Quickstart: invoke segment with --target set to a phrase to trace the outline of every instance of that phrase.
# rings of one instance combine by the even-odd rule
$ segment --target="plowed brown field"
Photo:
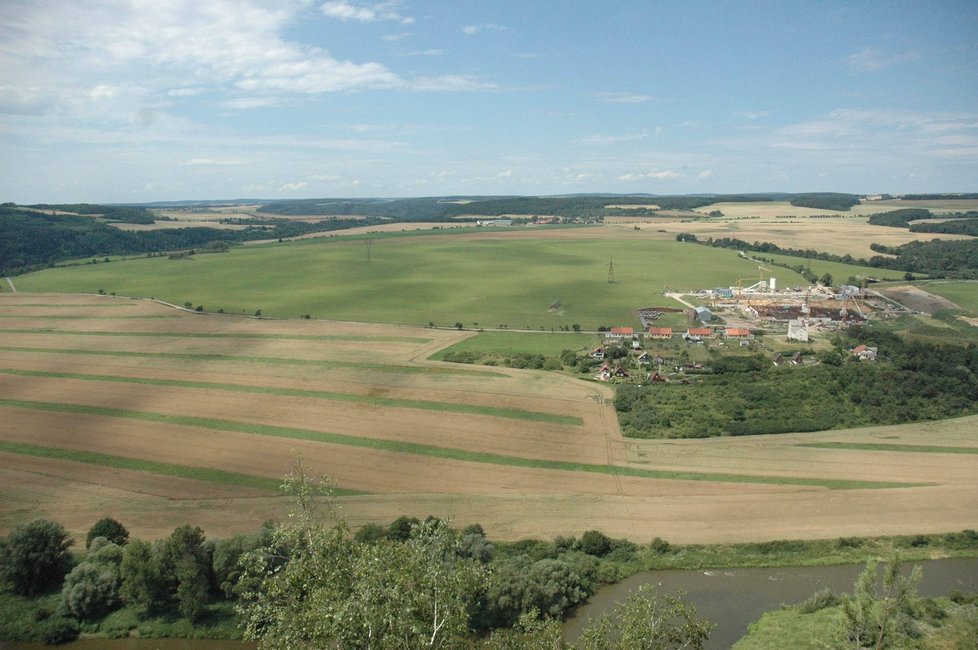
[[[385,523],[403,514],[451,516],[460,525],[478,521],[495,537],[575,535],[592,528],[641,542],[659,536],[678,543],[946,531],[978,526],[978,454],[810,448],[811,441],[973,447],[978,418],[900,427],[733,439],[682,441],[632,441],[621,438],[608,387],[549,373],[427,362],[430,353],[472,334],[464,332],[323,321],[279,321],[199,315],[149,302],[99,296],[0,294],[0,533],[37,515],[57,519],[79,535],[101,516],[115,516],[140,537],[162,536],[190,521],[215,536],[256,529],[264,519],[283,517],[284,499],[256,488],[100,465],[90,457],[49,458],[36,455],[42,447],[272,478],[282,477],[298,453],[312,472],[329,475],[341,488],[367,493],[337,498],[344,516],[354,525],[370,521]],[[880,489],[834,489],[797,483],[797,479],[904,482],[915,486]],[[676,478],[621,476],[608,467],[671,471]],[[752,477],[746,482],[728,482],[728,475]],[[511,411],[471,412],[474,407]],[[553,415],[576,418],[555,423]]]

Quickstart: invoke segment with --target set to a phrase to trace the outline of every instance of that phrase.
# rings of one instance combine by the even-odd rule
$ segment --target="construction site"
[[[764,277],[763,272],[769,270],[759,266],[762,273],[753,283],[745,286],[742,278],[737,286],[702,289],[682,294],[670,294],[686,305],[688,319],[710,325],[723,324],[728,327],[760,329],[773,334],[782,333],[791,340],[808,341],[810,336],[822,332],[833,331],[874,318],[887,318],[905,309],[878,293],[865,288],[868,278],[861,278],[861,286],[843,285],[835,288],[816,283],[808,286],[778,287],[775,276]]]

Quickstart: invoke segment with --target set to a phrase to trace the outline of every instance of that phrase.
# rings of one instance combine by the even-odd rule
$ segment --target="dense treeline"
[[[104,256],[154,253],[203,247],[212,242],[236,242],[293,237],[308,233],[341,229],[378,223],[375,219],[329,220],[313,223],[280,220],[273,226],[252,227],[235,231],[201,227],[176,228],[137,232],[124,231],[84,216],[54,215],[0,206],[0,274],[15,274],[47,266],[62,260],[76,258],[100,258]]]
[[[948,194],[911,194],[901,195],[901,200],[943,200],[966,199],[978,199],[978,193],[952,193]]]
[[[944,277],[968,279],[978,278],[978,240],[933,240],[928,242],[922,241],[914,241],[895,247],[890,247],[878,244],[871,244],[871,250],[896,257],[873,256],[867,264],[873,266],[903,270],[912,273],[924,273],[936,277]]]
[[[978,237],[978,218],[960,218],[947,221],[932,223],[923,223],[913,224],[909,227],[911,232],[948,234],[960,234]]]
[[[525,215],[554,215],[569,218],[590,218],[621,215],[648,216],[655,214],[654,210],[641,208],[629,209],[605,207],[611,205],[655,205],[664,210],[691,210],[718,202],[758,202],[788,200],[794,205],[837,210],[846,210],[859,202],[858,196],[843,194],[798,194],[765,193],[757,194],[659,196],[651,195],[585,195],[542,197],[451,197],[383,200],[379,199],[313,199],[272,202],[260,208],[261,212],[286,215],[356,215],[386,217],[398,220],[446,221],[466,216],[480,217],[516,214]]]
[[[808,194],[797,195],[790,199],[790,204],[794,206],[841,211],[847,211],[853,206],[859,204],[860,200],[858,196],[850,194],[836,193],[812,193]]]
[[[873,214],[869,216],[868,223],[872,225],[878,225],[894,227],[909,227],[911,221],[929,219],[933,218],[933,214],[927,209],[911,208],[907,208],[886,212]]]
[[[477,523],[456,531],[436,518],[399,517],[388,526],[366,525],[352,535],[343,521],[318,513],[321,504],[310,484],[286,478],[299,506],[285,523],[224,539],[208,539],[199,527],[180,525],[169,537],[151,542],[132,538],[122,524],[108,517],[96,523],[87,535],[84,552],[77,557],[68,552],[73,541],[61,524],[41,519],[23,525],[0,540],[0,575],[4,588],[24,598],[41,597],[45,603],[28,620],[0,622],[0,638],[62,642],[84,633],[126,637],[145,620],[183,618],[196,625],[221,613],[268,647],[292,647],[302,638],[312,647],[430,647],[458,647],[458,642],[477,643],[477,637],[495,630],[486,647],[535,648],[535,637],[523,635],[529,625],[559,632],[559,621],[593,594],[600,582],[614,582],[637,569],[639,546],[592,530],[577,538],[559,538],[551,542],[529,540],[496,547]],[[696,621],[683,602],[692,630],[705,639],[710,626]],[[226,624],[221,635],[240,636],[240,632]],[[653,547],[664,553],[670,547],[659,539]],[[514,628],[503,633],[506,642],[500,645],[499,628]],[[240,616],[237,622],[229,616],[231,604]],[[379,642],[385,635],[398,639],[398,643]],[[124,607],[128,615],[112,614]]]
[[[769,359],[759,356],[743,359],[718,359],[701,382],[688,385],[662,384],[647,386],[624,385],[619,388],[614,402],[626,436],[649,438],[694,437],[763,434],[834,429],[872,424],[883,425],[952,417],[978,411],[978,347],[935,344],[904,340],[893,334],[855,326],[838,339],[835,352],[820,354],[821,364],[809,367],[775,367]],[[879,348],[878,362],[860,362],[847,351],[859,343]]]
[[[79,204],[38,204],[25,206],[34,210],[47,210],[61,212],[67,212],[82,215],[96,215],[108,221],[138,224],[151,224],[155,222],[155,217],[152,212],[142,207],[134,206],[108,206],[83,203]],[[13,207],[13,204],[5,204],[4,207]]]
[[[933,277],[969,279],[978,277],[978,240],[951,241],[947,240],[915,241],[895,247],[874,243],[870,245],[871,250],[883,254],[869,259],[855,258],[848,254],[841,256],[809,249],[783,248],[771,242],[748,242],[734,238],[723,238],[700,240],[694,235],[687,233],[679,233],[676,240],[744,251],[780,254],[797,257],[903,271],[929,275]]]

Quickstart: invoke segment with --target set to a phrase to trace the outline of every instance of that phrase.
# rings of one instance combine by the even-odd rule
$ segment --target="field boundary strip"
[[[97,315],[99,316],[82,315],[46,314],[38,315],[22,314],[2,314],[0,319],[64,320],[147,320],[170,319],[178,319],[182,317],[178,314],[142,315],[144,314],[113,316]],[[0,330],[13,332],[15,330]],[[50,329],[49,333],[56,331]],[[45,330],[37,330],[41,333]]]
[[[231,432],[302,440],[459,461],[537,469],[592,473],[652,479],[768,484],[817,487],[835,490],[864,489],[883,489],[927,486],[931,483],[916,483],[735,474],[643,469],[616,465],[602,465],[519,457],[387,439],[367,438],[321,431],[226,420],[54,402],[0,399],[0,406],[45,411],[70,413],[138,420]]]
[[[849,450],[882,451],[925,453],[970,454],[978,455],[978,447],[963,447],[928,445],[916,445],[892,443],[857,443],[835,442],[826,442],[822,443],[803,443],[796,446],[811,448]]]
[[[211,468],[159,462],[88,451],[83,451],[29,444],[0,441],[0,452],[88,464],[192,480],[203,481],[250,488],[277,493],[281,491],[281,480]],[[334,492],[338,496],[366,495],[366,492],[335,487]]]
[[[377,397],[330,391],[245,385],[184,380],[161,379],[153,378],[26,370],[0,368],[0,374],[20,376],[68,379],[189,388],[319,399],[394,407],[478,415],[573,426],[583,426],[583,419],[579,417],[527,410],[432,401]]]
[[[45,348],[10,346],[0,346],[0,351],[31,353],[42,353],[131,357],[205,361],[220,361],[250,363],[338,367],[344,368],[359,369],[400,374],[435,374],[490,377],[508,377],[503,373],[489,371],[426,366],[414,366],[329,360],[301,359],[281,357],[259,357],[198,353],[169,353],[126,351],[100,350],[69,348]]]
[[[298,340],[331,341],[413,343],[427,344],[435,340],[430,338],[399,336],[335,335],[317,335],[232,332],[119,332],[92,330],[61,330],[50,328],[9,328],[0,329],[0,333],[25,334],[56,334],[76,336],[99,336],[177,338],[233,339],[238,338],[270,340]],[[154,316],[154,318],[168,317],[170,316]],[[32,318],[45,318],[36,315]]]

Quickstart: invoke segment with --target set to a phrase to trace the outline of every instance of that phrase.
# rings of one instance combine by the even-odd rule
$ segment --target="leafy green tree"
[[[72,559],[67,549],[74,543],[62,525],[48,520],[39,519],[15,528],[0,544],[0,575],[10,583],[15,593],[31,597],[44,590],[60,584],[65,575],[72,566]]]
[[[612,547],[612,540],[599,531],[595,530],[585,531],[578,546],[581,551],[586,554],[598,557],[602,557],[611,551]]]
[[[513,627],[494,630],[483,646],[487,650],[568,650],[571,646],[563,640],[560,621],[550,618],[541,619],[537,610],[532,610],[521,615],[518,621]]]
[[[241,575],[240,558],[245,554],[270,543],[272,527],[266,523],[258,533],[243,535],[236,535],[230,538],[217,540],[213,543],[212,560],[213,583],[216,589],[229,599],[234,598],[243,586],[238,583]]]
[[[152,612],[157,612],[166,608],[169,602],[170,586],[163,572],[160,560],[161,543],[153,544],[137,539],[126,545],[120,567],[121,586],[119,594],[126,604],[141,606]]]
[[[308,481],[300,465],[285,483],[293,495],[295,506],[287,522],[274,529],[270,544],[243,557],[244,580],[255,585],[243,593],[239,611],[244,620],[246,638],[259,640],[262,648],[328,647],[357,648],[433,648],[460,647],[469,637],[469,611],[485,588],[486,570],[480,562],[460,556],[458,535],[440,520],[430,520],[413,526],[407,540],[381,539],[371,544],[359,544],[350,538],[346,524],[334,514],[320,516],[317,486]]]
[[[79,619],[95,619],[111,610],[121,603],[119,592],[121,582],[120,567],[123,556],[123,548],[103,537],[96,537],[91,542],[86,558],[69,572],[65,579],[62,589],[62,604],[64,610]]]
[[[604,615],[586,627],[580,638],[580,647],[584,650],[630,650],[635,649],[662,650],[678,648],[702,649],[713,628],[713,624],[696,618],[695,608],[681,596],[675,594],[660,598],[651,585],[644,585],[616,604],[613,613]]]
[[[179,613],[195,621],[205,612],[209,594],[210,574],[212,562],[211,547],[205,544],[205,537],[202,529],[188,525],[176,528],[164,544],[160,559],[163,575],[171,576],[169,592],[175,594]]]
[[[912,616],[912,606],[923,571],[919,565],[915,566],[908,576],[901,575],[899,557],[893,557],[883,570],[882,583],[878,585],[877,561],[869,561],[865,569],[856,579],[852,596],[846,593],[842,597],[843,620],[839,636],[839,646],[845,648],[873,648],[877,650],[893,647],[902,647],[904,642],[914,636],[914,622]]]
[[[110,542],[123,547],[128,542],[129,536],[129,532],[121,523],[110,517],[104,517],[97,522],[91,527],[86,536],[86,548],[90,547],[92,540],[98,537],[104,537]]]

